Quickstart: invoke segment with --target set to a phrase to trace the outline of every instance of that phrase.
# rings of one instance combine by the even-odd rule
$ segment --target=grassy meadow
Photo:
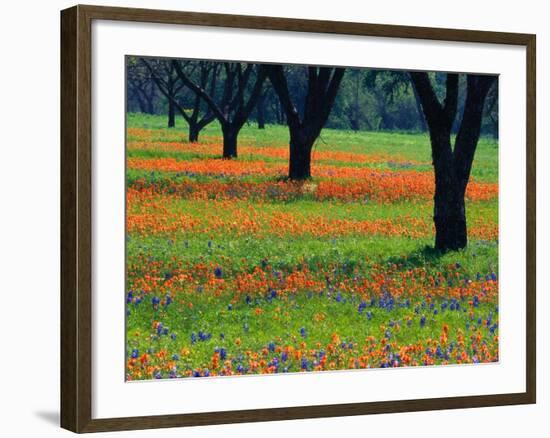
[[[324,129],[314,149],[311,180],[301,183],[287,181],[288,157],[288,127],[267,125],[265,130],[246,124],[239,137],[238,159],[221,160],[221,132],[215,122],[202,131],[197,145],[188,143],[186,126],[181,119],[176,128],[166,129],[166,117],[131,113],[127,115],[127,357],[126,376],[128,380],[395,367],[490,362],[498,361],[498,146],[495,140],[483,138],[479,143],[467,192],[468,248],[462,251],[439,254],[433,250],[433,172],[427,135]]]

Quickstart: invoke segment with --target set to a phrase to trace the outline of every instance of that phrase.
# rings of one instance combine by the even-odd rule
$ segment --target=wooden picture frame
[[[536,333],[535,228],[536,206],[535,194],[536,80],[535,75],[536,35],[524,34],[386,25],[202,13],[103,7],[79,5],[61,12],[61,427],[76,432],[92,432],[295,419],[433,410],[536,403]],[[527,165],[527,219],[526,350],[526,391],[521,393],[375,402],[170,415],[99,419],[92,419],[92,278],[91,271],[92,225],[91,198],[92,158],[91,154],[92,112],[91,72],[92,68],[91,25],[93,20],[107,20],[302,32],[481,43],[524,46],[526,51]]]

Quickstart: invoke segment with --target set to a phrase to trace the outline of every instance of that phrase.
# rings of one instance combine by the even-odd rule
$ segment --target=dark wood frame
[[[535,191],[536,83],[536,36],[531,34],[524,34],[372,24],[265,17],[88,6],[80,5],[61,11],[61,426],[75,432],[90,432],[295,419],[462,408],[536,403],[536,332],[535,229],[536,205]],[[527,309],[526,332],[526,391],[522,393],[393,401],[186,414],[99,419],[92,419],[92,370],[91,351],[92,347],[91,246],[91,179],[92,175],[91,156],[91,20],[108,20],[274,30],[452,41],[526,46],[527,158],[527,267],[526,301]]]

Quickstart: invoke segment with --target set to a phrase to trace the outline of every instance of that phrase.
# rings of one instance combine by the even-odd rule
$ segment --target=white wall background
[[[0,346],[0,433],[5,436],[68,436],[69,432],[58,429],[59,379],[59,97],[59,10],[74,5],[71,1],[57,0],[44,1],[28,0],[3,3],[0,30],[2,51],[0,73]],[[549,243],[550,235],[541,225],[550,219],[547,204],[550,190],[543,168],[550,163],[550,154],[543,147],[550,131],[543,123],[549,117],[547,104],[550,100],[550,90],[545,81],[550,75],[547,57],[550,34],[544,2],[533,0],[518,2],[463,0],[456,1],[398,0],[374,3],[345,0],[327,2],[287,0],[268,2],[249,0],[226,1],[222,0],[113,0],[106,2],[89,1],[94,4],[321,19],[537,33],[538,115],[538,309],[538,404],[533,406],[506,407],[250,424],[108,434],[114,436],[169,436],[208,437],[223,434],[227,437],[336,436],[345,434],[421,437],[443,436],[448,437],[480,436],[497,437],[516,436],[546,428],[550,406],[549,385],[543,376],[549,363],[548,350],[542,347],[550,326],[542,320],[546,309],[545,291],[550,287],[550,280],[543,274],[548,262],[543,248]]]

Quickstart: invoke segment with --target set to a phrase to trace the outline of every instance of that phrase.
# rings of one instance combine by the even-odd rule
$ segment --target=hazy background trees
[[[347,68],[341,83],[325,127],[336,129],[378,131],[422,132],[427,130],[419,99],[406,71],[397,71],[360,68]],[[148,63],[153,65],[158,77],[165,82],[165,87],[155,84],[154,76],[140,58],[127,57],[127,108],[129,112],[140,112],[154,114],[166,114],[169,127],[171,111],[185,119],[181,112],[182,108],[190,118],[192,114],[200,121],[199,114],[205,115],[208,122],[216,118],[205,101],[178,80],[175,70],[170,74],[172,59],[149,59]],[[287,125],[285,110],[269,80],[264,82],[261,94],[255,99],[255,104],[246,123],[257,124],[260,129],[268,125]],[[221,63],[187,60],[178,62],[183,72],[196,84],[213,96],[222,96],[226,72]],[[307,69],[302,66],[285,66],[288,88],[299,113],[303,112],[308,79]],[[481,135],[498,138],[498,86],[492,86],[488,93],[482,120]],[[457,116],[451,132],[457,134],[466,94],[466,75],[459,74]],[[433,73],[428,73],[436,95],[441,99],[445,96],[446,73]],[[162,90],[171,84],[177,91],[173,97],[179,104],[170,106],[171,99]],[[198,134],[203,126],[196,121],[192,124],[194,141],[198,141]],[[253,84],[248,84],[244,94],[249,95]],[[233,85],[237,95],[238,80]],[[235,66],[239,63],[226,63]]]

